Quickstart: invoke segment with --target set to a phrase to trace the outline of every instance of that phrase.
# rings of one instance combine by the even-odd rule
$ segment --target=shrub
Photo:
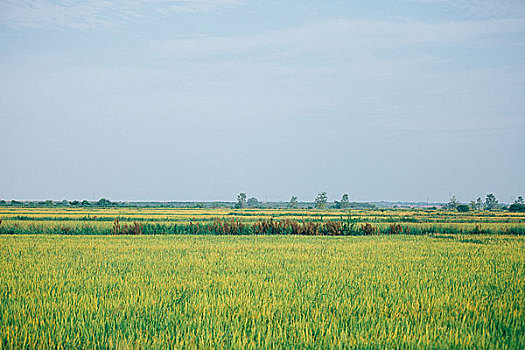
[[[115,218],[114,223],[113,221],[112,233],[116,235],[116,234],[120,234],[121,229],[119,221],[119,218]]]
[[[468,205],[460,204],[459,206],[458,204],[456,208],[458,212],[467,212],[469,211],[469,207]]]
[[[389,234],[400,234],[402,232],[402,228],[401,225],[397,224],[391,224],[388,229],[387,232]]]
[[[113,221],[112,233],[116,235],[141,235],[143,231],[143,224],[136,221],[129,225],[125,224],[120,226],[120,222],[119,218],[115,218],[114,223]]]
[[[364,235],[371,235],[377,233],[377,227],[375,227],[368,223],[365,223],[367,224],[361,226],[361,229]]]
[[[515,204],[511,204],[508,209],[511,212],[525,212],[525,204],[517,203],[513,203]]]
[[[483,229],[482,229],[480,224],[476,224],[474,228],[470,233],[475,234],[482,234],[487,233],[487,231]]]

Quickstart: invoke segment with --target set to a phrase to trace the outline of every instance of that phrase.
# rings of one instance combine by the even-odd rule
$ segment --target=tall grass
[[[353,237],[257,236],[68,236],[61,235],[9,236],[0,236],[0,347],[8,349],[33,348],[294,348],[500,348],[517,349],[525,347],[525,243],[524,237],[510,236],[452,235],[412,236],[405,235]]]
[[[417,235],[440,234],[502,234],[525,235],[525,225],[507,224],[450,224],[446,225],[436,224],[381,224],[359,223],[349,219],[318,221],[300,221],[288,219],[278,220],[269,219],[252,222],[245,222],[239,219],[218,219],[203,222],[197,220],[184,223],[164,223],[140,221],[128,222],[121,222],[119,218],[115,218],[111,226],[105,225],[96,225],[90,222],[85,222],[73,224],[69,221],[44,223],[25,221],[10,221],[0,222],[0,234],[55,234],[78,235],[137,235],[176,234],[223,235],[278,235],[339,236],[374,235],[391,235],[400,234]]]

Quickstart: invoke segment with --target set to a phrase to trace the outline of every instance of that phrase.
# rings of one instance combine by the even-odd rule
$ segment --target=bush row
[[[200,234],[223,235],[293,235],[326,236],[372,235],[383,234],[405,234],[414,235],[437,234],[502,234],[525,235],[525,227],[507,227],[503,225],[497,228],[483,227],[479,224],[472,227],[464,228],[460,227],[432,225],[408,226],[395,223],[385,226],[376,226],[369,223],[360,224],[350,221],[328,221],[320,222],[289,220],[262,220],[255,222],[247,223],[234,219],[224,219],[206,223],[202,223],[197,221],[188,223],[146,223],[137,221],[130,223],[122,223],[116,218],[111,228],[96,227],[86,223],[74,226],[60,224],[52,226],[46,226],[37,224],[21,225],[17,223],[0,225],[0,234],[58,234],[81,235],[148,235],[171,234]]]

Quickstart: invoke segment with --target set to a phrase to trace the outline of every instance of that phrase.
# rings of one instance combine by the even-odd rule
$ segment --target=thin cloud
[[[12,27],[28,27],[32,28],[53,27],[80,28],[89,28],[110,26],[157,14],[166,15],[174,13],[180,13],[214,11],[234,7],[242,4],[244,0],[168,0],[164,1],[158,0],[130,0],[117,2],[101,0],[75,1],[25,0],[5,0],[0,5],[0,23]]]
[[[521,0],[439,0],[409,0],[409,2],[417,2],[431,4],[440,4],[459,12],[471,18],[517,18],[525,16],[525,3]]]
[[[329,52],[334,53],[344,51],[357,57],[364,54],[367,58],[381,50],[404,47],[426,45],[468,44],[477,40],[484,40],[501,35],[521,33],[525,33],[525,19],[493,19],[437,23],[420,22],[407,19],[400,21],[385,21],[344,19],[327,21],[302,27],[277,30],[256,34],[232,36],[228,37],[200,36],[181,37],[169,40],[160,40],[152,42],[149,48],[162,57],[179,58],[198,58],[248,54],[257,57],[264,57],[270,54],[297,54],[303,52]]]

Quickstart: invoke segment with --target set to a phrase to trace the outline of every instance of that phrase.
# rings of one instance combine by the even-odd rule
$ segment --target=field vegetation
[[[126,236],[2,235],[0,241],[0,348],[292,348],[337,348],[358,347],[381,348],[417,347],[422,348],[499,348],[516,349],[525,347],[525,238],[518,236],[467,235],[326,237],[286,236],[216,236],[210,235]]]
[[[506,211],[408,210],[368,210],[236,209],[13,207],[0,207],[0,348],[352,348],[524,348],[525,340],[525,214]]]
[[[502,211],[480,211],[460,212],[453,210],[350,210],[258,209],[191,209],[169,208],[79,208],[63,207],[47,208],[1,207],[0,212],[0,234],[37,234],[41,233],[62,234],[249,234],[346,235],[389,234],[525,234],[525,213]]]

